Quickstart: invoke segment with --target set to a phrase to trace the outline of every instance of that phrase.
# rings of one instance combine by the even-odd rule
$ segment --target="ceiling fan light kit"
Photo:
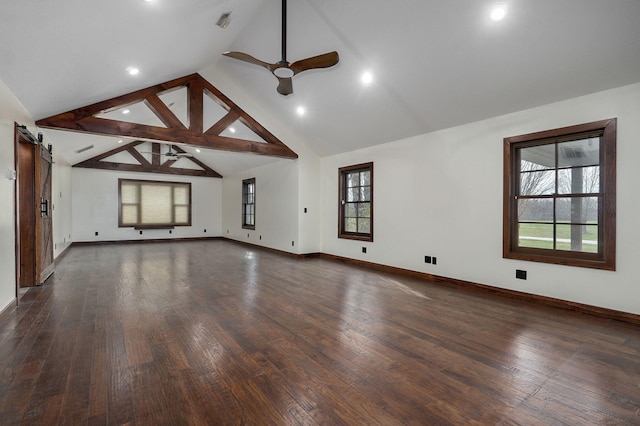
[[[286,0],[282,0],[282,59],[275,63],[268,63],[242,52],[231,51],[223,53],[223,55],[268,69],[279,81],[277,89],[278,93],[286,96],[293,93],[292,77],[301,72],[313,69],[328,68],[336,65],[339,61],[339,54],[335,51],[289,63],[286,58],[286,34],[287,4]]]

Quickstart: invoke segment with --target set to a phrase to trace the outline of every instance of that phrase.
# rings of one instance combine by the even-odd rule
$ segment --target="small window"
[[[255,182],[255,178],[247,179],[242,181],[242,227],[246,229],[255,229],[255,195],[256,189]]]
[[[339,228],[338,237],[366,241],[373,241],[373,163],[363,164],[345,167],[339,169]]]
[[[186,183],[119,179],[119,227],[146,227],[151,228],[156,227],[191,226],[191,183]]]
[[[504,216],[503,257],[508,258],[611,270],[615,270],[615,235],[616,119],[607,120],[504,139]]]

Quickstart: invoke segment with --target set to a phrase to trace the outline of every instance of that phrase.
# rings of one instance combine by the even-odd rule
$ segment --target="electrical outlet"
[[[208,230],[204,229],[204,233],[208,232],[206,231]]]
[[[95,233],[95,236],[98,236],[99,234],[99,233],[97,230]]]
[[[259,240],[263,239],[262,238],[261,234],[259,237]]]
[[[172,230],[169,230],[169,234],[172,234]]]
[[[434,266],[437,262],[437,259],[434,255],[434,257],[432,257],[432,263]]]
[[[366,253],[365,254],[367,253],[367,248],[366,247],[362,247],[362,253]]]
[[[142,235],[143,233],[142,229],[141,231],[140,229],[139,234]]]
[[[292,241],[292,246],[294,246],[294,241]]]
[[[521,279],[526,280],[527,278],[527,271],[525,270],[518,270],[517,268],[516,273],[516,277],[517,279]]]
[[[428,264],[432,263],[432,257],[430,256],[425,256],[424,259],[425,263],[430,263]]]
[[[305,206],[304,211],[304,213],[307,213],[307,209]]]

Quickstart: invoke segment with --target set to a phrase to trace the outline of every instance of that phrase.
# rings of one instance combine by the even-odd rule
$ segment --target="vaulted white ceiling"
[[[340,63],[331,69],[307,71],[293,78],[294,95],[285,97],[276,93],[277,80],[265,69],[221,56],[225,50],[243,51],[269,63],[280,59],[280,0],[112,0],[103,2],[80,0],[3,0],[0,4],[0,76],[36,120],[199,71],[215,86],[217,76],[229,80],[262,110],[308,143],[321,156],[378,144],[640,81],[640,0],[504,0],[509,12],[503,21],[493,23],[487,16],[494,1],[474,0],[437,1],[425,0],[290,0],[287,60],[294,61],[334,50],[339,51]],[[271,160],[239,154],[203,152],[201,158],[223,174]],[[72,163],[83,160],[73,151],[88,144],[86,135],[65,136],[57,132],[49,132]],[[214,25],[222,13],[231,12],[231,23],[225,30]],[[109,138],[86,156],[112,149],[117,142]],[[364,86],[359,78],[366,69],[373,74],[373,82]],[[126,73],[127,66],[138,66],[140,74],[132,77]],[[295,114],[298,105],[307,109],[303,118]]]

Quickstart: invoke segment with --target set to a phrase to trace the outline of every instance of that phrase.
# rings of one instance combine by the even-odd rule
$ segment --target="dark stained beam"
[[[36,121],[39,127],[60,129],[104,135],[137,138],[186,144],[219,150],[248,153],[294,159],[299,156],[292,150],[212,85],[198,74],[192,74],[187,76],[101,102]],[[167,127],[165,128],[96,117],[97,114],[108,112],[141,101],[145,102],[154,113]],[[159,93],[181,87],[188,87],[188,105],[189,127],[188,130],[158,96]],[[203,132],[203,107],[205,95],[210,96],[230,112],[211,127],[207,132]],[[218,135],[236,119],[240,121],[263,139],[266,143],[222,136]]]
[[[187,129],[184,125],[167,106],[157,95],[150,95],[145,98],[145,103],[154,113],[167,127],[174,128],[178,128]]]
[[[172,158],[161,164],[161,154],[160,143],[152,142],[152,162],[150,162],[134,147],[146,141],[135,141],[73,165],[73,167],[86,168],[132,172],[155,173],[163,174],[195,176],[215,178],[223,178],[220,174],[201,161],[194,157],[182,157],[202,168],[202,170],[172,167],[176,160]],[[137,164],[119,163],[111,161],[102,161],[106,158],[123,151],[127,152],[141,164]],[[171,145],[173,150],[180,153],[186,153],[183,149],[177,146]]]

